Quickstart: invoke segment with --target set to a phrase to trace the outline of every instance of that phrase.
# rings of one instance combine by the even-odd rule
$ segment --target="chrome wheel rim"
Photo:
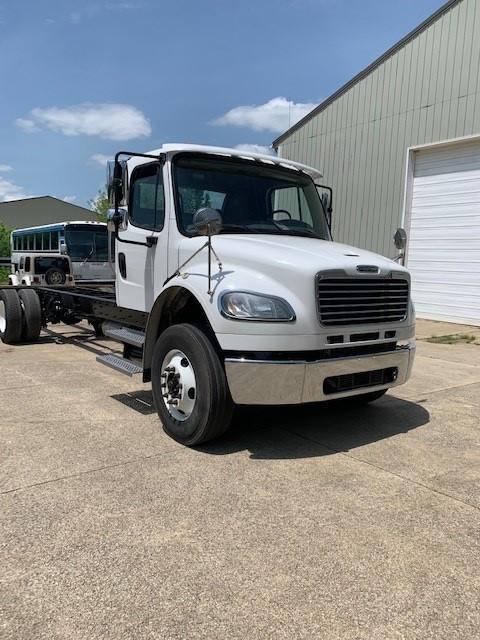
[[[6,315],[5,304],[3,300],[1,300],[0,303],[0,333],[4,333],[6,329]]]
[[[196,402],[197,391],[195,373],[191,362],[183,352],[177,349],[173,349],[168,352],[163,361],[161,369],[161,388],[163,401],[170,415],[178,421],[184,421],[188,419],[192,413]]]

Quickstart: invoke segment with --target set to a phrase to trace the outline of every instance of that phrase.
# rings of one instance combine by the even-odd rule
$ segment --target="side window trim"
[[[153,162],[140,165],[135,168],[132,173],[131,186],[129,195],[128,218],[130,223],[135,227],[147,230],[159,232],[163,230],[165,222],[165,203],[164,194],[163,171],[163,165],[158,162]],[[133,206],[133,197],[137,180],[135,176],[143,170],[151,167],[156,167],[155,199],[154,200],[154,220],[153,225],[141,225],[136,222],[132,216]],[[157,205],[158,199],[159,186],[161,186],[163,198],[163,208],[160,213]],[[140,178],[146,176],[139,176],[138,181]],[[159,221],[159,212],[161,217]]]

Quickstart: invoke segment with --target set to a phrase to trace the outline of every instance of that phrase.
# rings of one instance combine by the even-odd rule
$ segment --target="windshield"
[[[234,159],[220,159],[204,156],[182,155],[177,157],[175,164],[175,179],[178,220],[181,231],[187,235],[196,235],[193,223],[193,215],[200,207],[210,207],[218,210],[222,215],[223,225],[221,233],[256,233],[303,236],[327,240],[331,239],[322,204],[313,181],[305,174],[284,168]]]
[[[106,227],[91,227],[87,226],[81,227],[77,227],[67,226],[65,236],[68,254],[73,262],[86,261],[97,261],[104,262],[108,260],[108,236]]]

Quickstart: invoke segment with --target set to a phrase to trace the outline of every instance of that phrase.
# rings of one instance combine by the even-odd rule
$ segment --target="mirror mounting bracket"
[[[184,262],[176,270],[173,274],[166,279],[163,285],[164,286],[173,278],[181,275],[181,270],[197,255],[206,248],[208,249],[208,287],[207,294],[211,296],[212,292],[211,282],[212,278],[211,269],[212,254],[214,255],[219,267],[219,271],[222,271],[222,264],[212,246],[212,236],[220,232],[222,224],[222,219],[220,213],[216,210],[206,207],[198,210],[195,214],[193,220],[194,225],[200,235],[207,236],[207,241]]]

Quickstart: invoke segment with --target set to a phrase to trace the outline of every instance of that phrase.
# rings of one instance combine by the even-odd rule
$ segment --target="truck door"
[[[163,168],[157,161],[135,167],[131,175],[128,204],[128,221],[127,228],[119,231],[119,239],[116,243],[116,277],[117,303],[122,307],[149,312],[155,299],[155,290],[160,288],[167,276],[167,226],[165,226],[165,206]],[[147,240],[153,245],[147,247]]]

